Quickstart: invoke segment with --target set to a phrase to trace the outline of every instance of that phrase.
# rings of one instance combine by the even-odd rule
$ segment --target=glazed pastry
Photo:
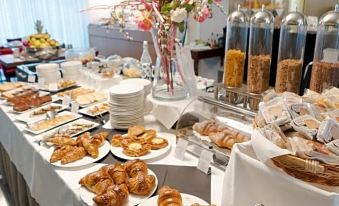
[[[137,137],[137,139],[143,139],[147,141],[148,141],[156,137],[156,133],[157,134],[155,130],[146,130],[143,134]]]
[[[97,205],[102,206],[123,206],[126,201],[128,197],[129,193],[128,189],[126,185],[122,184],[123,185],[112,185],[109,187],[108,187],[106,192],[105,193],[94,197],[93,200]]]
[[[158,195],[157,205],[160,206],[183,206],[182,199],[181,195],[179,191],[175,189],[173,189],[167,186],[163,186],[159,191],[158,193],[159,197]]]
[[[135,195],[140,195],[144,196],[150,193],[155,185],[155,177],[152,175],[147,175],[143,173],[139,172],[136,176],[129,179],[128,180],[128,186],[130,193],[137,194]]]
[[[100,170],[88,174],[82,178],[80,179],[79,184],[86,187],[88,189],[92,191],[92,188],[102,179],[108,177],[108,176],[103,173],[102,170]]]
[[[101,147],[103,145],[105,141],[108,136],[108,133],[106,132],[99,132],[101,133],[94,134],[92,137],[92,139],[96,139],[99,140],[100,144]]]
[[[82,147],[78,147],[74,146],[76,147],[72,147],[72,149],[65,154],[61,159],[61,163],[62,165],[67,164],[73,162],[77,160],[79,160],[86,156],[86,152],[84,148]]]
[[[92,138],[91,139],[89,134],[88,132],[81,136],[81,138],[82,144],[84,148],[91,157],[96,158],[99,156],[99,148],[101,144],[101,140]]]
[[[146,142],[142,142],[134,140],[132,140],[127,143],[123,145],[123,153],[128,156],[135,157],[143,156],[144,155],[148,153],[151,149],[151,145]]]
[[[113,180],[107,177],[102,177],[95,185],[90,188],[91,191],[98,195],[105,193],[107,190],[107,188],[113,184]]]
[[[114,167],[108,170],[107,172],[114,181],[114,183],[118,185],[127,183],[128,177],[127,172],[126,174],[125,167],[123,165],[119,164],[114,164]]]
[[[137,159],[138,160],[131,160],[124,163],[125,169],[125,170],[130,177],[134,177],[140,172],[144,174],[148,174],[148,168],[145,162],[142,161]]]
[[[67,153],[72,150],[73,147],[69,145],[65,145],[63,146],[57,146],[54,150],[51,156],[50,161],[52,163],[56,162],[62,159],[63,156]]]
[[[123,138],[121,134],[115,134],[114,136],[113,134],[111,141],[111,145],[115,147],[120,147],[122,146],[122,142]]]
[[[160,137],[156,137],[152,139],[149,142],[151,146],[152,151],[153,150],[156,150],[164,148],[168,146],[168,141],[165,139]]]
[[[58,146],[69,145],[74,146],[76,145],[76,141],[74,140],[69,136],[67,135],[57,134],[55,135],[51,138],[46,141],[49,142],[53,144]]]
[[[138,136],[144,133],[145,132],[145,128],[144,127],[139,125],[134,125],[136,126],[132,126],[128,128],[128,136]]]

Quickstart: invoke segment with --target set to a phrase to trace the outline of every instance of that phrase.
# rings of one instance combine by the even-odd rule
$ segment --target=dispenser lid
[[[307,21],[305,15],[301,13],[296,11],[291,11],[293,12],[290,12],[284,17],[282,21],[282,25],[292,25],[301,26],[305,26],[307,25]]]
[[[261,10],[252,15],[251,19],[251,23],[254,24],[273,24],[274,22],[274,18],[273,14],[269,10],[265,9],[265,6],[263,5]]]
[[[243,23],[248,22],[248,16],[245,12],[240,9],[240,5],[238,3],[237,10],[233,11],[228,17],[228,22],[237,23]]]
[[[339,5],[337,4],[336,3],[335,10],[331,11],[330,11],[326,13],[320,18],[319,25],[330,26],[335,26],[339,25]]]

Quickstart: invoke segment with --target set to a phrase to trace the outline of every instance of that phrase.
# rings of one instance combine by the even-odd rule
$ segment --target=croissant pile
[[[182,197],[179,191],[168,186],[164,186],[159,190],[158,195],[157,205],[160,206],[184,206],[183,203]],[[216,206],[211,204],[209,205],[202,205],[198,203],[193,203],[195,204],[191,204],[191,206]]]
[[[104,166],[97,171],[88,174],[81,179],[80,178],[79,184],[85,187],[96,195],[93,200],[97,205],[102,206],[120,206],[124,205],[127,201],[129,194],[133,194],[143,196],[149,195],[155,186],[155,177],[148,174],[148,168],[145,162],[138,160],[131,160],[133,161],[128,161],[123,164],[118,163]]]
[[[231,149],[235,143],[241,143],[247,141],[249,141],[249,137],[233,129],[232,129],[221,123],[208,120],[199,123],[195,123],[193,126],[193,130],[204,136],[208,136],[212,142],[214,142],[217,146],[225,148]]]
[[[158,150],[164,148],[168,146],[168,142],[165,138],[157,137],[157,132],[154,130],[145,130],[144,126],[135,125],[137,126],[132,126],[128,128],[128,132],[127,136],[123,136],[120,134],[113,135],[111,142],[112,146],[117,147],[122,147],[123,149],[123,153],[128,156],[137,157],[139,157],[147,154],[152,150]]]
[[[65,135],[56,135],[52,138],[48,140],[48,141],[56,146],[51,156],[50,160],[51,164],[60,160],[62,165],[70,163],[79,160],[83,158],[87,155],[91,156],[93,158],[97,158],[99,155],[99,149],[104,143],[109,133],[104,132],[96,134],[91,136],[89,132],[86,132],[75,140],[70,137],[71,136]]]

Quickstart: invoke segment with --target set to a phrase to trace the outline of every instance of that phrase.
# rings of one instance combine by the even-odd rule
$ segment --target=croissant
[[[118,185],[127,183],[128,177],[127,172],[126,174],[125,167],[123,165],[119,164],[115,164],[113,169],[108,170],[108,173],[110,176],[114,181],[114,183]]]
[[[102,206],[121,206],[125,203],[127,199],[129,194],[128,189],[126,185],[122,184],[123,185],[111,185],[111,186],[107,188],[107,190],[104,194],[98,195],[93,198],[93,200],[97,205]]]
[[[145,162],[142,161],[138,159],[134,160],[131,160],[124,163],[125,169],[125,170],[130,177],[134,177],[139,173],[148,174],[148,168]]]
[[[99,147],[100,145],[101,147],[104,143],[108,135],[108,133],[106,132],[102,132],[98,133],[92,136],[92,139],[95,139],[99,141],[100,143]]]
[[[107,177],[107,175],[106,175],[101,171],[103,170],[98,170],[100,171],[96,171],[88,174],[82,178],[80,179],[79,184],[83,186],[84,186],[90,190],[92,189],[89,189],[95,185],[95,184],[99,182],[99,180],[106,176]]]
[[[93,192],[98,195],[105,193],[109,186],[111,186],[113,183],[112,179],[111,179],[107,177],[102,177],[95,185],[90,188],[89,189]]]
[[[64,145],[66,146],[57,146],[53,152],[50,159],[50,162],[53,163],[58,161],[61,160],[64,155],[73,149],[73,147],[69,145]]]
[[[61,146],[64,145],[69,145],[74,146],[76,145],[76,141],[74,140],[69,136],[59,135],[55,135],[55,136],[47,140],[49,142],[55,145]]]
[[[235,143],[238,143],[250,140],[248,138],[248,137],[239,133],[233,134],[235,133],[219,132],[216,133],[211,133],[209,136],[210,140],[220,147],[231,149]]]
[[[135,177],[130,178],[128,181],[128,187],[130,192],[137,195],[140,195],[144,196],[150,193],[155,185],[155,177],[152,175],[147,175],[142,173],[138,173]]]
[[[181,195],[178,190],[174,189],[171,188],[167,186],[163,186],[159,191],[158,196],[159,194],[157,202],[158,206],[183,206],[182,199]]]
[[[208,120],[206,120],[200,123],[196,123],[193,125],[193,129],[202,135],[207,136],[211,133],[219,132],[222,131],[228,128],[225,125],[215,122]]]
[[[73,146],[71,150],[66,153],[61,159],[61,164],[67,164],[71,162],[73,162],[77,160],[81,159],[86,156],[86,152],[84,148],[80,147]]]

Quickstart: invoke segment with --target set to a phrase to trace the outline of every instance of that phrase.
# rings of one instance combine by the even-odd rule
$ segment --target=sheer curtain
[[[0,43],[5,43],[6,38],[14,38],[23,37],[35,33],[34,22],[39,18],[42,22],[44,27],[44,31],[47,30],[53,38],[59,41],[60,43],[71,44],[75,47],[88,47],[88,42],[87,21],[86,13],[79,12],[87,7],[87,0],[0,0]]]

